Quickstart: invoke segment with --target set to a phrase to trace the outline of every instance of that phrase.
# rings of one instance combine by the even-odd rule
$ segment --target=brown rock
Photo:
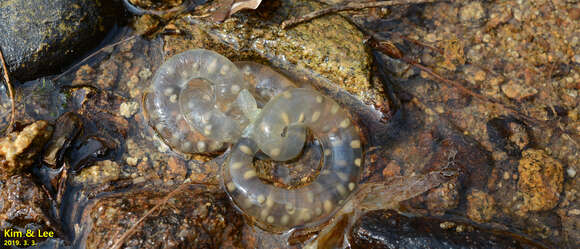
[[[489,221],[494,216],[496,212],[494,207],[495,203],[494,198],[490,195],[482,191],[478,190],[473,190],[467,197],[467,216],[471,219],[477,222],[481,223]]]
[[[511,81],[506,84],[502,85],[501,88],[502,92],[508,97],[519,101],[532,96],[538,93],[538,92],[535,88],[517,83],[513,81]]]
[[[89,84],[95,80],[96,74],[96,70],[90,66],[88,65],[84,65],[79,68],[75,74],[75,77],[72,83],[74,85],[78,85]]]
[[[242,218],[229,203],[226,195],[215,186],[200,186],[190,185],[183,190],[174,193],[173,197],[167,200],[163,199],[171,193],[163,187],[130,192],[124,195],[100,199],[91,209],[86,211],[91,222],[86,222],[92,226],[87,236],[86,248],[110,248],[112,243],[122,239],[123,232],[117,231],[127,231],[139,218],[145,219],[133,234],[124,239],[122,248],[156,248],[160,245],[164,245],[164,248],[227,248],[226,244],[234,244],[234,248],[248,248],[240,244],[241,233],[239,228],[243,223]],[[146,213],[160,203],[167,203],[151,213]]]
[[[441,184],[441,186],[437,188],[431,189],[426,196],[425,200],[428,209],[431,214],[436,215],[443,215],[446,211],[451,209],[456,208],[459,203],[459,184],[457,178],[445,183]]]
[[[41,120],[27,126],[21,132],[12,132],[7,136],[0,139],[0,160],[1,174],[7,176],[13,175],[22,171],[33,164],[36,156],[51,136],[54,128],[45,121]]]
[[[521,208],[521,211],[543,211],[551,209],[558,203],[563,186],[563,168],[560,162],[549,156],[542,150],[529,149],[522,153],[522,158],[519,162],[518,170],[519,174],[518,187],[518,191],[524,196],[524,204]]]
[[[401,175],[400,171],[401,169],[401,167],[394,161],[390,161],[387,165],[383,170],[382,173],[384,177],[389,177]]]
[[[523,124],[514,122],[509,122],[508,127],[510,133],[509,140],[515,144],[516,145],[517,145],[520,150],[525,148],[530,142],[530,138],[526,130],[526,128]]]
[[[174,22],[176,27],[195,38],[192,44],[186,45],[196,47],[206,43],[203,37],[205,33],[219,37],[219,41],[226,43],[227,47],[232,47],[240,51],[224,51],[218,47],[208,47],[233,60],[248,60],[242,57],[246,54],[253,60],[259,58],[268,60],[273,66],[301,74],[310,75],[318,79],[324,78],[325,84],[332,82],[365,102],[373,103],[380,102],[376,100],[381,97],[379,91],[371,85],[370,76],[372,57],[364,44],[365,37],[356,27],[340,16],[325,16],[288,29],[281,29],[278,21],[272,18],[264,18],[263,13],[269,13],[277,18],[292,15],[300,16],[322,7],[315,1],[306,1],[284,0],[270,10],[267,5],[260,6],[266,11],[240,12],[220,24],[202,19],[179,19]],[[165,48],[181,51],[185,50],[171,37],[167,37]],[[192,29],[203,29],[201,33]]]
[[[30,178],[17,175],[9,178],[4,181],[0,181],[0,230],[9,229],[12,224],[24,224],[34,223],[43,225],[49,225],[49,221],[43,210],[47,210],[49,206],[49,203],[44,191],[34,183]]]
[[[62,115],[57,119],[54,133],[52,137],[47,144],[43,157],[43,161],[48,165],[58,167],[64,155],[64,153],[71,143],[80,132],[82,128],[82,121],[79,115],[72,112],[69,112]]]
[[[100,65],[99,71],[100,70],[102,70],[102,72],[97,78],[97,86],[102,89],[113,87],[116,83],[119,72],[119,66],[113,61],[107,61]]]
[[[89,167],[83,169],[80,174],[76,175],[74,178],[75,182],[93,185],[103,184],[112,181],[116,180],[120,177],[121,169],[117,163],[109,160],[105,160],[103,161],[99,161],[93,165]]]
[[[182,180],[184,179],[187,173],[187,168],[185,162],[181,159],[173,156],[169,158],[168,162],[168,166],[169,172],[167,172],[169,176],[170,176],[177,179]]]
[[[459,14],[460,19],[463,23],[468,24],[481,24],[485,18],[486,14],[485,10],[480,2],[472,2],[468,4],[467,4],[460,9]]]
[[[575,20],[580,19],[580,8],[572,8],[568,10],[568,13],[571,19]]]

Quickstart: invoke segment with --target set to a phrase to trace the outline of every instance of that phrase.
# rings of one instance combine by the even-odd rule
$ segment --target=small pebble
[[[143,80],[147,80],[150,76],[151,78],[152,73],[148,68],[144,68],[146,69],[141,70],[138,74],[142,81]]]
[[[484,41],[482,42],[489,43],[491,40],[491,35],[487,34],[485,34],[482,39]]]
[[[481,3],[479,2],[472,2],[460,8],[460,18],[463,23],[477,24],[481,22],[485,16],[485,11]]]
[[[570,178],[574,178],[576,174],[576,170],[575,169],[570,167],[571,168],[568,168],[566,172],[567,172],[567,173]]]
[[[573,61],[576,63],[579,63],[580,65],[580,54],[578,54],[573,57]]]
[[[425,38],[425,41],[432,43],[436,42],[437,40],[437,38],[435,34],[433,33],[428,34]]]
[[[538,92],[535,88],[528,86],[516,83],[515,81],[511,81],[506,84],[502,85],[501,88],[502,92],[508,97],[512,99],[518,100],[518,101],[532,96],[538,93]]]
[[[131,157],[127,157],[126,160],[127,164],[131,166],[136,166],[138,162],[139,159],[137,158]]]
[[[509,172],[504,172],[503,177],[504,180],[509,180],[510,179],[510,175]]]
[[[125,102],[120,105],[120,113],[123,117],[127,118],[131,118],[137,111],[139,108],[139,104],[136,102]]]

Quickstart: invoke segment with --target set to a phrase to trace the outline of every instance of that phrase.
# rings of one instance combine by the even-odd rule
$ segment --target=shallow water
[[[498,97],[503,106],[498,106],[465,94],[438,81],[405,63],[388,57],[374,50],[374,75],[384,87],[391,103],[389,111],[380,113],[375,107],[367,106],[344,90],[318,89],[324,94],[335,99],[355,116],[365,135],[365,162],[360,183],[386,183],[375,198],[387,200],[353,203],[369,205],[365,209],[392,208],[413,215],[432,215],[451,220],[463,220],[499,231],[507,230],[545,242],[572,248],[576,240],[573,227],[578,222],[573,210],[579,210],[576,202],[577,178],[566,169],[578,169],[578,134],[573,129],[577,122],[569,114],[579,110],[564,99],[553,100],[554,106],[563,106],[568,115],[560,115],[557,110],[546,121],[538,111],[552,109],[537,98],[520,103],[499,95],[506,92],[499,87],[485,84],[500,76],[509,79],[511,72],[494,68],[490,61],[473,55],[480,44],[477,25],[472,32],[456,19],[437,12],[443,9],[465,11],[466,6],[459,4],[440,4],[435,7],[394,8],[403,14],[369,21],[366,27],[391,40],[409,57],[418,58],[444,76],[462,83],[478,93],[491,92],[486,96]],[[208,185],[212,207],[219,204],[228,206],[228,200],[219,187],[219,167],[227,155],[186,156],[171,151],[147,124],[142,113],[141,98],[150,88],[152,77],[170,52],[163,40],[137,37],[100,52],[85,65],[74,68],[54,81],[49,77],[17,86],[19,119],[26,121],[41,119],[53,121],[66,111],[74,111],[84,116],[85,132],[77,146],[71,148],[75,170],[71,170],[59,204],[55,203],[51,214],[62,222],[61,227],[72,248],[83,248],[88,240],[93,247],[112,244],[106,240],[114,241],[151,207],[154,202],[136,199],[141,195],[158,201],[161,197],[150,192],[167,194],[186,179]],[[542,210],[532,210],[523,180],[528,172],[520,170],[523,164],[522,153],[533,148],[547,151],[545,157],[554,158],[564,165],[563,188],[558,194],[559,200],[555,206],[544,205]],[[238,231],[212,242],[210,246],[253,247],[287,246],[299,248],[313,242],[312,235],[295,235],[290,246],[276,241],[281,237],[288,238],[289,234],[274,234],[253,228],[231,206],[216,212],[217,217],[231,216],[222,227]],[[422,189],[408,186],[419,176],[449,169],[455,177],[433,188]],[[162,215],[153,215],[152,219],[163,220],[174,226],[187,219],[175,206]],[[425,33],[433,33],[436,38],[431,45],[443,47],[443,55],[411,41],[432,39]],[[490,213],[478,212],[473,206],[481,205],[481,192],[484,200],[494,199]],[[129,239],[131,244],[155,246],[142,241],[160,239],[141,234]],[[554,81],[578,74],[578,64],[569,63],[571,68],[564,76],[554,76]],[[55,170],[45,168],[36,173],[42,178],[51,178]],[[437,38],[450,34],[449,29],[464,34],[464,38]],[[525,119],[504,107],[513,107],[536,120]],[[102,160],[111,160],[112,164],[89,167]],[[120,41],[134,34],[122,33],[115,39]],[[143,229],[161,229],[155,224],[147,223]],[[188,220],[191,229],[198,227],[199,221]],[[480,71],[486,72],[484,81],[476,77]],[[198,208],[191,208],[193,217],[198,217]],[[98,142],[86,142],[95,137],[104,137]],[[98,222],[117,217],[119,222]],[[550,94],[553,89],[534,86]],[[43,244],[47,246],[61,243],[54,240]],[[122,209],[117,213],[100,212],[108,210]],[[207,187],[195,185],[193,192]],[[94,86],[101,90],[80,87],[85,85]],[[491,11],[495,11],[495,5],[485,5]],[[461,55],[467,50],[469,62]],[[96,149],[82,145],[95,143]],[[291,78],[300,78],[304,75],[287,75]],[[177,229],[165,228],[175,234]],[[462,47],[456,50],[457,41]],[[7,111],[2,111],[4,121]],[[137,110],[128,108],[137,105]],[[390,192],[400,195],[389,196]]]

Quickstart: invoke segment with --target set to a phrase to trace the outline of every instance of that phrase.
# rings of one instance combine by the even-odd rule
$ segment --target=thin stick
[[[88,60],[92,58],[101,52],[105,50],[113,47],[118,45],[136,38],[139,35],[133,35],[124,39],[111,44],[105,46],[92,53],[79,62],[74,65],[64,72],[54,78],[53,81],[56,81],[62,77],[86,62]]]
[[[502,103],[498,100],[475,92],[465,87],[458,82],[446,78],[440,75],[430,68],[421,64],[414,60],[403,56],[397,56],[397,53],[393,53],[392,49],[389,47],[389,43],[381,43],[378,36],[374,32],[359,28],[360,30],[371,37],[368,42],[369,46],[389,56],[396,56],[393,58],[401,60],[413,66],[430,75],[439,82],[456,89],[462,93],[473,97],[484,102],[496,105],[521,119],[535,125],[543,127],[552,127],[554,126],[545,121],[539,120],[522,113],[515,108]],[[567,131],[560,127],[555,127],[555,129],[568,135],[576,139],[580,139],[579,135]],[[576,143],[573,139],[570,140]]]
[[[538,125],[549,126],[549,125],[541,121],[521,113],[514,108],[506,105],[496,100],[477,93],[452,80],[450,80],[438,74],[431,69],[407,58],[402,58],[402,60],[418,68],[424,72],[430,75],[439,81],[449,86],[453,87],[461,92],[465,94],[473,97],[485,102],[491,103],[499,106],[516,116],[534,124]]]
[[[491,98],[475,92],[465,87],[456,81],[450,80],[440,75],[434,71],[430,68],[423,65],[407,57],[402,56],[395,58],[402,60],[408,64],[413,66],[430,75],[440,82],[446,85],[456,89],[465,94],[473,97],[482,101],[498,105],[515,115],[535,124],[541,123],[540,121],[527,116],[520,113],[515,109],[511,107],[505,105],[496,100]],[[386,47],[382,43],[378,41],[376,36],[372,35],[368,43],[372,47],[386,54],[391,55],[393,54],[390,48]]]
[[[15,120],[15,116],[16,112],[15,107],[15,101],[14,90],[10,80],[7,67],[2,50],[1,48],[0,50],[0,58],[2,66],[3,74],[4,79],[9,92],[9,96],[11,100],[11,115],[9,124],[6,130],[6,134],[10,133],[12,130]]]
[[[143,215],[137,222],[132,225],[130,229],[125,232],[115,243],[111,248],[114,249],[119,249],[123,244],[127,238],[135,233],[138,226],[149,216],[163,205],[171,198],[176,194],[180,192],[181,192],[182,189],[191,184],[191,182],[187,182],[182,184],[174,190],[169,193],[162,201],[157,204]]]
[[[367,8],[384,7],[398,5],[410,4],[429,3],[437,1],[435,0],[394,0],[390,1],[364,2],[363,3],[357,2],[349,2],[345,4],[332,6],[328,8],[316,11],[311,12],[307,14],[297,18],[292,18],[281,23],[282,30],[303,22],[309,21],[316,18],[332,13],[351,10],[358,10]]]

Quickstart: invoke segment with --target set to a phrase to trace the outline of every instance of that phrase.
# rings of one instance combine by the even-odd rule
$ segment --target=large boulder
[[[80,55],[94,48],[102,39],[113,18],[105,17],[105,12],[110,13],[110,11],[104,11],[103,2],[99,0],[6,0],[0,2],[0,42],[0,46],[7,62],[12,77],[20,81],[30,80],[43,75],[58,73],[63,67],[72,62]]]

